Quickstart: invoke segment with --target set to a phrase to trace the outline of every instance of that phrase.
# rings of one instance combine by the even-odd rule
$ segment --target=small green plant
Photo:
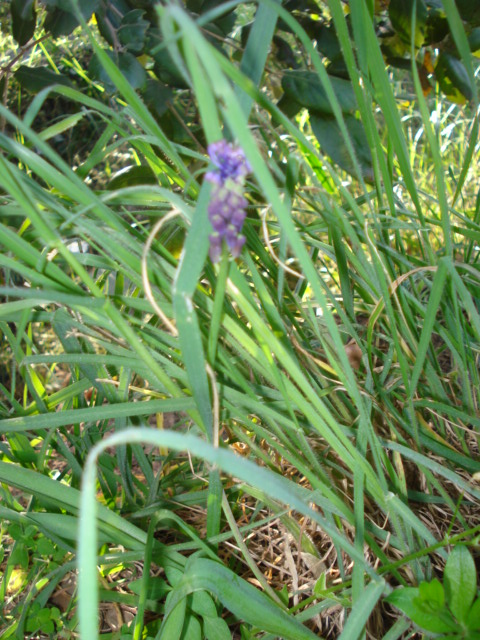
[[[477,573],[474,561],[466,546],[457,546],[453,550],[448,559],[445,567],[443,584],[437,579],[421,582],[418,587],[407,587],[397,589],[387,597],[386,601],[398,608],[416,624],[425,634],[426,638],[447,638],[451,640],[480,640],[480,599],[477,595]]]
[[[4,555],[2,559],[2,572],[0,576],[0,634],[2,638],[33,637],[39,633],[49,637],[56,637],[60,631],[67,633],[66,625],[70,607],[63,607],[63,612],[54,604],[55,598],[51,599],[55,594],[58,584],[68,571],[73,568],[68,562],[65,549],[43,535],[35,524],[29,524],[26,516],[18,522],[13,522],[3,531],[0,538]],[[35,518],[33,510],[29,517]]]

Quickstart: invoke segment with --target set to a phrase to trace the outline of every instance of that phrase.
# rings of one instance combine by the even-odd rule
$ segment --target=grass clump
[[[330,2],[330,12],[345,59],[348,81],[328,74],[311,37],[285,9],[271,2],[260,5],[238,63],[237,46],[222,54],[205,25],[176,4],[156,8],[164,46],[186,84],[173,96],[173,110],[193,99],[195,117],[187,124],[189,142],[169,136],[112,58],[99,45],[91,23],[82,30],[115,91],[108,100],[63,84],[37,94],[21,117],[0,105],[6,128],[0,136],[2,278],[0,314],[5,369],[0,388],[3,578],[3,637],[132,638],[359,638],[476,637],[476,580],[471,576],[478,537],[479,335],[478,119],[475,102],[455,108],[440,94],[425,97],[415,65],[409,78],[386,69],[370,18],[352,5],[354,55],[341,2]],[[277,18],[292,30],[287,42],[295,44],[326,107],[293,105],[287,85],[278,103],[277,63],[268,56]],[[216,221],[223,243],[209,260],[213,197],[225,198],[225,188],[241,199],[243,228],[234,225],[237,260],[229,256],[229,231]],[[74,162],[49,144],[55,127],[73,133],[85,115],[100,128],[89,155]],[[215,184],[206,148],[225,139],[242,148],[250,173]],[[52,96],[69,102],[69,114],[55,123],[46,122],[42,106]],[[451,595],[457,560],[469,571],[462,585],[469,607]],[[427,612],[447,602],[450,612],[443,628],[430,625]],[[112,179],[104,178],[108,165],[123,169]],[[450,20],[456,20],[455,6],[444,5]]]

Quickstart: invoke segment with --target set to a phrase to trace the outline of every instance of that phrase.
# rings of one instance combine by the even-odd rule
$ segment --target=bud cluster
[[[224,240],[234,258],[239,256],[245,242],[245,238],[241,233],[246,214],[247,199],[242,195],[246,175],[250,172],[250,167],[242,149],[222,140],[208,145],[208,153],[215,169],[206,173],[205,179],[212,183],[212,190],[210,202],[208,208],[208,215],[214,231],[209,237],[210,241],[210,258],[214,263],[219,261],[222,253],[222,245]]]

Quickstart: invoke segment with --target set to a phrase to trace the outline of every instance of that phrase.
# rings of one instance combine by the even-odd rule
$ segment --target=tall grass
[[[478,530],[473,513],[480,494],[473,478],[478,471],[480,294],[478,265],[479,201],[476,184],[478,117],[475,105],[451,110],[440,97],[424,99],[416,81],[410,116],[398,104],[364,3],[350,3],[354,40],[350,38],[340,0],[329,3],[374,161],[374,185],[364,183],[338,102],[318,52],[298,23],[276,2],[262,2],[245,51],[257,51],[256,66],[227,59],[207,40],[199,25],[176,4],[158,8],[159,23],[171,54],[192,89],[208,144],[226,135],[240,143],[253,170],[248,182],[247,247],[240,260],[215,267],[207,259],[209,184],[201,179],[209,163],[201,149],[192,151],[171,142],[91,33],[91,43],[120,95],[110,106],[60,85],[37,96],[21,120],[3,106],[0,115],[18,135],[0,135],[2,270],[0,321],[15,366],[9,387],[1,385],[2,483],[32,497],[25,511],[13,500],[0,507],[2,519],[17,521],[20,517],[77,559],[79,629],[84,640],[98,638],[98,601],[134,602],[137,613],[128,633],[134,637],[189,638],[306,638],[319,637],[322,615],[334,606],[343,612],[325,634],[352,640],[370,635],[392,639],[407,633],[408,623],[393,620],[381,599],[394,586],[416,584],[439,573],[452,541],[472,542]],[[275,19],[287,21],[324,86],[359,179],[347,179],[323,156],[307,125],[286,119],[260,85]],[[332,548],[323,572],[299,592],[290,584],[286,599],[265,577],[244,538],[277,516],[297,547],[320,560]],[[50,148],[47,134],[32,129],[43,101],[53,93],[78,105],[78,119],[86,110],[103,125],[103,133],[88,160],[75,171]],[[110,190],[91,188],[86,179],[120,144],[158,177],[158,185],[124,186]],[[139,559],[144,565],[137,598],[106,588],[106,566],[130,566]],[[240,564],[219,552],[226,541],[235,544]],[[5,637],[21,637],[23,622],[10,620]],[[32,586],[27,602],[46,602],[43,591]],[[50,594],[71,565],[49,576]],[[255,577],[258,589],[240,575],[244,564]],[[453,3],[444,3],[451,23],[458,19]],[[161,624],[146,620],[147,609],[162,615]],[[164,569],[162,584],[150,572],[153,564]],[[253,516],[241,519],[241,504],[246,502]],[[74,127],[79,120],[67,116],[64,127]],[[233,453],[247,448],[250,459]],[[162,428],[169,416],[174,427]],[[63,372],[62,386],[53,382]]]

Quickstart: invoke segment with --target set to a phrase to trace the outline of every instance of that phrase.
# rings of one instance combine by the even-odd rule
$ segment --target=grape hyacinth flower
[[[210,259],[215,263],[221,259],[223,240],[234,258],[239,256],[245,242],[245,238],[241,233],[246,214],[246,207],[248,202],[242,193],[246,176],[251,169],[242,149],[222,140],[208,145],[208,154],[215,168],[206,174],[205,179],[212,183],[212,190],[210,202],[208,208],[208,215],[214,231],[209,237],[210,241]]]

